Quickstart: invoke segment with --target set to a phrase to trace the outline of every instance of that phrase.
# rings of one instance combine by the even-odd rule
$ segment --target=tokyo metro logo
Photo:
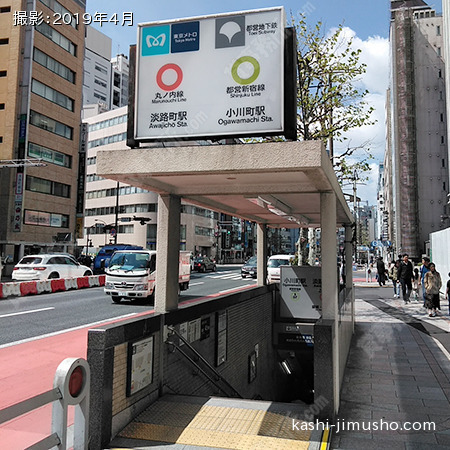
[[[144,28],[142,31],[141,42],[142,40],[141,46],[142,56],[146,56],[161,55],[168,54],[170,50],[170,25],[163,25],[161,26],[157,26]]]

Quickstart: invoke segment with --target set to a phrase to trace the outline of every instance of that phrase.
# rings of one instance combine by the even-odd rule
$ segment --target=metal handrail
[[[0,424],[2,424],[17,417],[46,405],[47,404],[62,398],[62,394],[59,388],[55,388],[48,391],[37,395],[33,397],[23,401],[0,410]]]
[[[51,434],[31,446],[26,450],[44,450],[56,447],[61,450],[67,449],[67,437],[68,415],[69,406],[75,406],[75,418],[73,440],[73,450],[85,450],[88,446],[89,397],[90,385],[90,370],[86,360],[79,358],[67,358],[61,362],[56,371],[53,384],[54,388],[50,390],[0,410],[0,425],[48,404],[53,404],[52,415]],[[74,373],[75,385],[78,389],[72,393],[70,385]]]
[[[174,328],[169,326],[168,329],[171,333],[175,334],[212,372],[216,375],[217,379],[213,380],[199,365],[199,364],[190,357],[177,345],[171,341],[167,341],[167,343],[172,345],[184,356],[202,372],[210,381],[224,393],[228,396],[228,394],[217,382],[219,380],[225,384],[238,398],[243,398],[237,390],[215,369],[194,347]]]

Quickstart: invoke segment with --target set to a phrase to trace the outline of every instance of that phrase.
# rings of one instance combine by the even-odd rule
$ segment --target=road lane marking
[[[61,330],[42,335],[37,336],[28,338],[21,340],[8,343],[0,345],[0,350],[6,348],[16,345],[22,344],[33,341],[47,338],[78,330],[85,328],[89,328],[94,326],[98,326],[104,324],[112,323],[116,321],[124,320],[124,319],[139,315],[146,314],[153,311],[151,310],[140,313],[132,313],[112,318],[106,319],[88,324],[82,325],[68,329]]]
[[[45,311],[52,310],[56,309],[54,308],[56,307],[47,307],[49,308],[44,308],[40,309],[32,310],[25,311],[0,315],[0,318],[10,317],[15,316],[28,314]]]
[[[199,282],[191,283],[190,281],[189,286],[192,286],[204,284],[204,282]]]

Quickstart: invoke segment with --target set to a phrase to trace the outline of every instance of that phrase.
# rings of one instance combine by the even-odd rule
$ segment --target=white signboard
[[[284,9],[280,7],[252,11],[157,22],[138,25],[135,136],[135,140],[148,140],[201,137],[275,134],[283,131],[284,40],[285,20]]]
[[[153,336],[130,344],[129,357],[131,359],[129,371],[128,392],[128,396],[133,394],[151,384],[153,380]]]
[[[280,307],[280,318],[317,319],[321,318],[322,300],[321,275],[321,268],[312,266],[281,266],[280,271],[280,292],[281,296]]]

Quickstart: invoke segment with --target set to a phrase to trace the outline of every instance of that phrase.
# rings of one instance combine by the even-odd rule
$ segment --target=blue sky
[[[98,23],[92,25],[113,39],[112,54],[121,53],[128,54],[128,46],[136,42],[136,24],[140,23],[202,15],[246,10],[277,6],[284,6],[288,17],[291,11],[296,16],[300,11],[305,13],[310,24],[314,24],[319,21],[323,23],[326,29],[342,24],[354,30],[359,37],[364,40],[371,36],[388,37],[389,25],[389,0],[295,0],[277,2],[265,0],[229,0],[220,2],[208,0],[173,0],[157,1],[131,0],[127,2],[116,0],[103,1],[97,0],[87,0],[87,12],[94,16],[94,12],[105,13],[109,18],[116,12],[121,19],[123,12],[133,12],[134,27],[109,24],[104,24],[101,28]]]

